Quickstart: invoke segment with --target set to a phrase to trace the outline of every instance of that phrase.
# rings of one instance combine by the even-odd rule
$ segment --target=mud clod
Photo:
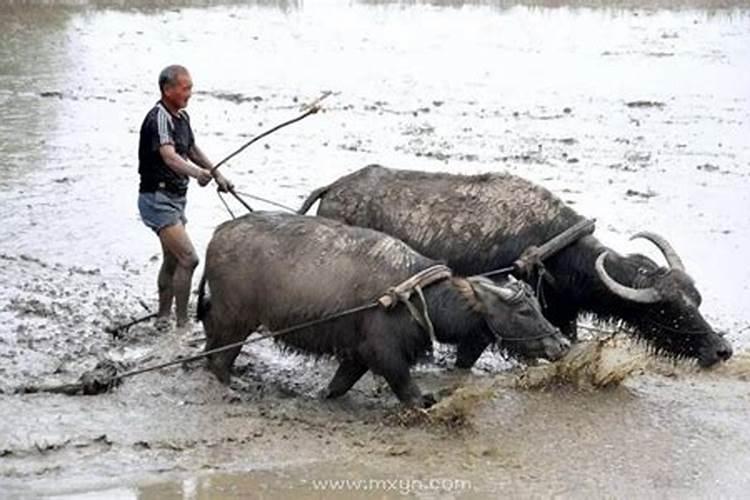
[[[529,367],[517,378],[516,387],[524,389],[541,389],[556,385],[570,384],[578,388],[595,389],[617,386],[646,364],[642,354],[632,352],[619,346],[612,337],[599,339],[594,339],[576,344],[564,358],[555,363]]]

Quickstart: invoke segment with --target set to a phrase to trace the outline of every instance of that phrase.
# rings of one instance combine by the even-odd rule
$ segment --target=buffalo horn
[[[654,288],[638,289],[625,286],[615,281],[607,272],[604,268],[604,261],[609,252],[605,251],[599,255],[596,261],[595,266],[598,275],[608,289],[615,294],[620,297],[627,300],[639,303],[654,303],[660,301],[660,295]]]
[[[664,256],[670,268],[679,270],[685,272],[684,266],[680,258],[672,246],[668,242],[667,240],[659,235],[652,232],[644,231],[633,235],[630,239],[642,238],[650,241],[657,246]]]
[[[473,279],[469,281],[474,285],[478,286],[484,289],[489,292],[497,295],[504,301],[508,301],[512,299],[516,296],[516,292],[507,288],[494,284],[492,281],[486,278],[481,278],[479,279]]]

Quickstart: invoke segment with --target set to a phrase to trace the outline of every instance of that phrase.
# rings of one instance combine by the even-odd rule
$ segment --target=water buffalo
[[[458,273],[476,274],[511,265],[527,247],[539,245],[582,220],[581,216],[545,188],[517,176],[496,173],[471,176],[389,169],[372,164],[313,192],[303,204],[300,213],[306,213],[316,200],[321,199],[317,214],[353,225],[375,229],[397,237],[425,256],[443,260]],[[665,256],[668,267],[661,267],[642,254],[622,255],[602,244],[594,236],[586,236],[547,260],[544,265],[552,278],[540,286],[546,307],[545,316],[571,339],[576,339],[576,320],[580,312],[591,313],[597,319],[618,324],[638,338],[646,340],[657,351],[676,358],[694,358],[705,368],[728,358],[733,354],[729,343],[708,324],[699,311],[701,297],[676,252],[664,238],[645,231],[635,236],[652,241]],[[537,279],[524,278],[536,284]]]
[[[200,284],[198,315],[204,326],[209,350],[243,340],[260,325],[276,330],[327,316],[354,307],[373,302],[391,287],[438,263],[419,254],[399,240],[372,230],[353,227],[324,218],[269,212],[255,212],[219,225],[207,247],[205,273]],[[512,280],[498,285],[485,278],[450,277],[423,288],[425,302],[437,341],[458,345],[458,365],[465,366],[468,358],[472,363],[488,344],[503,336],[501,347],[525,356],[557,359],[565,353],[570,343],[543,316],[532,291],[524,282]],[[402,303],[388,310],[379,306],[277,337],[286,346],[309,354],[336,356],[341,362],[327,390],[327,397],[337,397],[349,390],[369,369],[384,377],[401,402],[408,405],[423,405],[427,402],[410,376],[410,367],[431,345],[431,338],[415,321]],[[208,366],[225,384],[229,379],[229,371],[241,348],[235,348],[208,356]]]

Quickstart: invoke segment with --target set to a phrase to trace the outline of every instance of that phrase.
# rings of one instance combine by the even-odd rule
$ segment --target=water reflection
[[[42,96],[45,89],[56,89],[69,80],[69,69],[75,66],[74,56],[67,48],[70,38],[68,31],[72,14],[63,9],[31,9],[14,5],[0,8],[0,31],[3,35],[3,41],[0,45],[0,96],[2,111],[0,123],[0,156],[3,160],[0,168],[5,175],[0,176],[0,188],[4,187],[16,176],[22,176],[44,167],[48,139],[56,128],[60,110],[60,103],[57,95]]]
[[[520,6],[525,6],[535,8],[585,8],[614,10],[631,9],[644,9],[648,10],[663,9],[704,9],[711,10],[728,9],[748,6],[744,0],[524,0],[520,1],[508,0],[355,0],[359,3],[374,5],[424,5],[459,8],[467,6],[487,6],[502,9],[508,9]]]
[[[519,1],[509,0],[354,0],[352,2],[367,5],[390,5],[413,6],[424,5],[429,6],[458,8],[470,6],[485,6],[501,9],[508,9],[521,6],[536,8],[581,8],[604,9],[643,9],[647,10],[666,9],[697,9],[716,10],[746,7],[746,2],[742,0],[523,0]],[[276,8],[287,11],[305,8],[314,8],[322,4],[333,5],[344,8],[352,4],[350,0],[271,0],[0,0],[0,9],[17,8],[27,9],[31,7],[105,8],[152,11],[163,9],[216,7],[223,6],[255,6]]]
[[[274,7],[286,10],[300,8],[305,0],[0,0],[0,9],[6,7],[26,9],[30,7],[81,8],[111,8],[133,10],[150,10],[171,9],[183,7],[199,8],[204,7],[229,6],[233,5]]]

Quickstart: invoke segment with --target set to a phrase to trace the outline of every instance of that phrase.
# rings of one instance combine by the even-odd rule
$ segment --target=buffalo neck
[[[429,286],[423,290],[429,315],[434,327],[436,336],[439,341],[447,343],[456,343],[470,333],[484,326],[481,314],[475,310],[477,306],[476,299],[471,299],[461,292],[457,284],[457,278],[450,278]]]

